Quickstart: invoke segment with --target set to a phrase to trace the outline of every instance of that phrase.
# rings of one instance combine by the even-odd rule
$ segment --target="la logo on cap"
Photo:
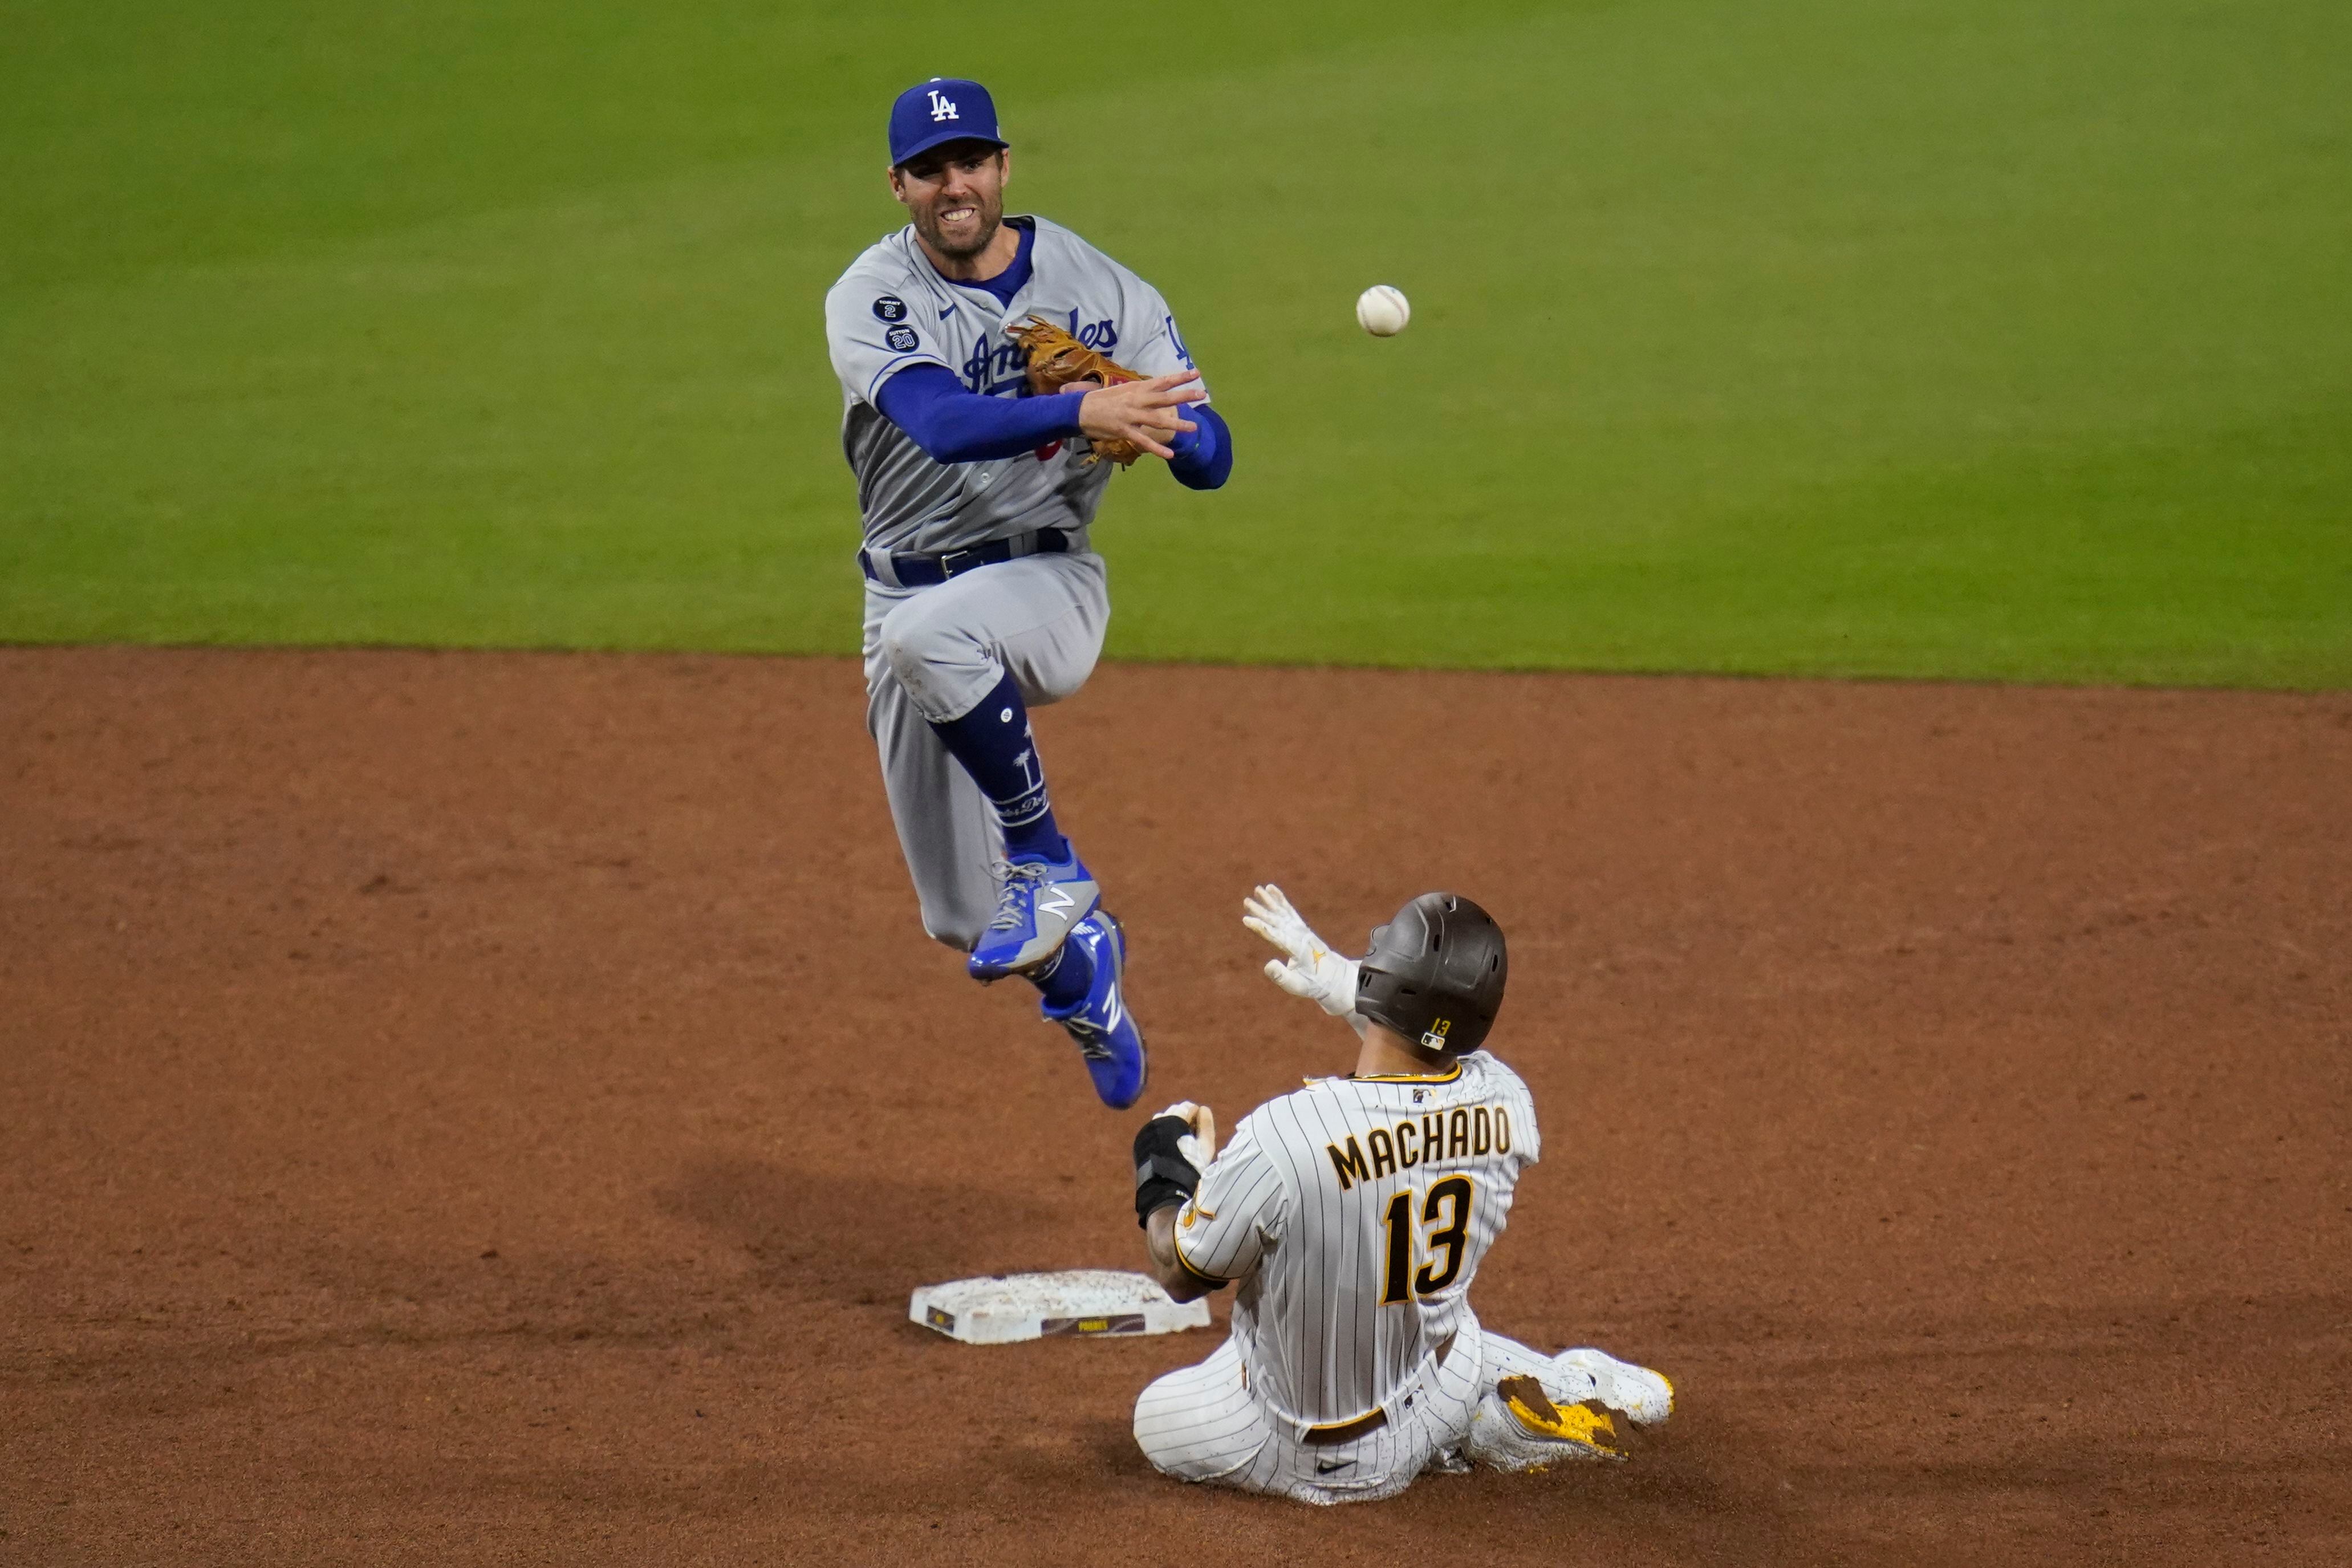
[[[928,95],[929,100],[931,120],[936,122],[960,119],[957,105],[937,89],[929,89]]]

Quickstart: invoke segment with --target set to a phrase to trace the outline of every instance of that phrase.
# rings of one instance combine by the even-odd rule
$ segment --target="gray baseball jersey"
[[[938,463],[881,413],[875,398],[888,377],[914,364],[938,364],[955,374],[975,393],[1013,397],[1024,384],[1026,359],[1003,329],[1034,313],[1065,326],[1082,342],[1146,376],[1194,368],[1166,302],[1150,285],[1066,228],[1039,217],[1034,224],[1031,278],[1006,305],[982,288],[950,283],[929,263],[910,226],[868,247],[828,291],[825,312],[830,355],[844,392],[843,449],[857,479],[866,543],[869,548],[938,553],[1045,527],[1076,531],[1089,525],[1114,465],[1087,462],[1082,443],[1063,442],[1010,458],[959,464]]]
[[[1239,1281],[1231,1330],[1253,1396],[1296,1432],[1349,1423],[1380,1409],[1397,1416],[1397,1403],[1433,1375],[1438,1353],[1463,1328],[1476,1328],[1465,1299],[1480,1262],[1507,1223],[1517,1181],[1540,1152],[1534,1107],[1525,1083],[1501,1061],[1480,1050],[1434,1076],[1323,1079],[1273,1100],[1244,1118],[1176,1221],[1175,1247],[1186,1268],[1208,1279]]]

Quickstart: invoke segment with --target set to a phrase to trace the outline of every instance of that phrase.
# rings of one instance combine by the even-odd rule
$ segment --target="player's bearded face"
[[[1001,150],[965,143],[937,151],[892,172],[893,187],[925,242],[941,256],[960,259],[978,255],[992,242],[1002,224],[1003,188],[1010,160]]]

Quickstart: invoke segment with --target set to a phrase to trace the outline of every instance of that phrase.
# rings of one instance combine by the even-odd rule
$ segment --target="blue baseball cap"
[[[980,83],[965,79],[935,78],[903,91],[894,102],[889,121],[890,155],[894,166],[901,165],[927,150],[952,141],[975,140],[1002,147],[1010,146],[999,134],[996,112],[991,95]]]

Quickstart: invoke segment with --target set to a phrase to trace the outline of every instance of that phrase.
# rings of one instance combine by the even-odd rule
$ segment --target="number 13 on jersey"
[[[1425,1296],[1442,1291],[1455,1280],[1463,1263],[1474,1194],[1473,1179],[1465,1173],[1448,1176],[1432,1184],[1424,1194],[1408,1187],[1395,1194],[1383,1215],[1387,1236],[1386,1258],[1381,1300],[1383,1304],[1405,1303],[1415,1294]],[[1416,1253],[1425,1260],[1416,1272],[1412,1266]],[[1429,1230],[1424,1240],[1419,1234],[1424,1226]]]

